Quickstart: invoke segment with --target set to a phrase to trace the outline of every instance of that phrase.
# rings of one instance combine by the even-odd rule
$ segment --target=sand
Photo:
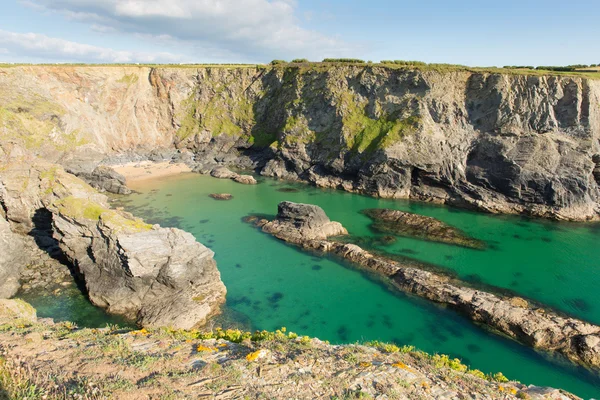
[[[135,182],[174,175],[186,172],[191,172],[191,169],[186,165],[182,163],[172,164],[168,162],[158,162],[145,161],[141,162],[133,162],[120,165],[112,166],[113,169],[124,176],[127,180],[127,184]]]

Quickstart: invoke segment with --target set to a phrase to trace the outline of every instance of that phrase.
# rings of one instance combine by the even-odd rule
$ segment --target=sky
[[[98,63],[267,63],[274,59],[306,58],[314,62],[328,58],[349,57],[375,61],[395,59],[480,66],[600,64],[600,0],[518,0],[490,1],[412,0],[174,0],[1,0],[0,29],[0,62],[54,63],[59,62]]]

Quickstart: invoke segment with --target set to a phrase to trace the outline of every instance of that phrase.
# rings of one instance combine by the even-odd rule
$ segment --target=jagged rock
[[[84,180],[94,188],[102,192],[106,191],[107,192],[117,194],[130,194],[131,190],[126,185],[126,180],[124,176],[117,172],[109,166],[102,165],[97,167],[90,173],[81,173],[77,174],[78,177]]]
[[[321,208],[313,205],[284,202],[279,205],[277,218],[271,221],[254,217],[245,218],[246,222],[252,223],[278,238],[310,250],[334,254],[343,259],[359,266],[388,277],[395,286],[402,290],[451,307],[463,313],[475,321],[483,323],[498,331],[514,338],[524,344],[544,350],[560,352],[575,362],[588,366],[600,367],[600,327],[577,319],[560,316],[549,310],[545,310],[529,303],[523,299],[498,295],[474,289],[446,276],[416,268],[415,263],[401,262],[371,253],[354,244],[326,240],[328,236],[343,234],[346,230],[338,223],[331,223]]]
[[[9,298],[15,295],[19,288],[19,277],[27,262],[27,254],[24,250],[24,242],[20,235],[16,234],[11,231],[9,223],[5,218],[0,210],[0,299]],[[0,193],[0,204],[3,198]]]
[[[249,175],[239,175],[232,179],[234,180],[234,181],[242,184],[253,185],[257,184],[257,182],[255,178],[253,176]]]
[[[325,239],[331,236],[335,236],[347,234],[346,229],[338,222],[332,222],[321,208],[315,205],[295,203],[286,201],[279,203],[277,218],[262,227],[263,231],[273,234],[277,237],[287,241],[302,240]]]
[[[485,243],[469,236],[460,230],[444,223],[434,218],[429,217],[397,210],[383,209],[367,209],[362,212],[375,221],[372,225],[373,228],[384,233],[389,233],[401,236],[419,238],[431,241],[457,245],[471,248],[480,249],[485,248]]]
[[[230,194],[226,193],[213,193],[208,196],[216,200],[230,200],[234,197]]]
[[[7,217],[16,231],[37,234],[40,213],[48,214],[54,239],[67,259],[83,277],[91,302],[113,313],[121,314],[133,319],[143,326],[171,326],[177,328],[190,328],[204,323],[208,317],[219,312],[219,307],[224,301],[226,290],[220,279],[212,251],[196,241],[192,235],[178,229],[169,229],[149,225],[125,212],[110,209],[106,196],[99,194],[83,181],[63,171],[59,166],[43,163],[38,160],[39,164],[9,166],[3,173],[1,179],[4,188],[2,198]]]
[[[216,72],[211,68],[136,69],[135,89],[123,93],[123,71],[105,68],[87,69],[82,68],[26,67],[4,68],[0,77],[0,87],[6,88],[0,105],[7,111],[51,126],[52,137],[25,126],[0,140],[0,154],[15,159],[28,152],[32,137],[40,146],[35,153],[89,174],[100,160],[119,162],[147,159],[149,153],[171,149],[188,150],[195,154],[195,161],[252,168],[262,175],[288,179],[301,179],[323,186],[388,198],[409,198],[499,213],[520,213],[559,219],[581,220],[600,219],[600,175],[599,114],[600,86],[596,80],[581,76],[510,74],[464,71],[418,70],[331,65],[319,71],[296,69],[284,80],[279,69],[229,68]],[[373,135],[363,135],[365,127],[355,121],[372,121]],[[72,95],[83,87],[87,88],[84,101],[74,101]],[[228,90],[214,97],[214,88],[226,85]],[[218,127],[237,125],[235,133]],[[252,109],[252,118],[239,111]],[[299,103],[290,110],[289,98]]]

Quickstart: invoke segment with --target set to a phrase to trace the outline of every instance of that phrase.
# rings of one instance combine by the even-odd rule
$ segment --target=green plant
[[[502,372],[498,372],[492,375],[490,380],[492,380],[500,383],[504,383],[509,381],[510,380],[501,373]]]
[[[326,58],[321,62],[328,63],[349,63],[364,64],[365,62],[366,61],[360,59],[346,58]]]
[[[294,59],[290,62],[293,63],[307,63],[311,62],[307,59],[303,58],[298,58],[300,59]]]
[[[271,65],[276,65],[287,64],[287,61],[283,60],[281,60],[275,59],[270,62]]]

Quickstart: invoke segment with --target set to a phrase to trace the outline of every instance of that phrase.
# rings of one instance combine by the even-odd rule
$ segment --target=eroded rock
[[[374,220],[372,227],[380,232],[421,239],[472,248],[481,249],[485,247],[485,243],[479,240],[470,237],[462,231],[434,218],[412,213],[388,209],[367,209],[362,212]]]
[[[112,168],[104,165],[100,165],[94,169],[91,173],[87,173],[83,172],[76,175],[84,180],[94,188],[102,192],[106,191],[107,192],[117,194],[130,194],[131,190],[126,185],[126,178],[121,174],[117,172]]]
[[[284,202],[279,205],[278,217],[271,221],[255,217],[246,218],[246,222],[252,223],[279,238],[309,250],[335,254],[339,257],[354,264],[388,277],[395,286],[402,290],[451,307],[463,313],[475,321],[480,322],[527,345],[544,350],[559,352],[575,362],[587,366],[600,367],[600,327],[574,318],[565,317],[531,304],[522,298],[507,297],[475,289],[443,275],[419,269],[411,265],[371,253],[354,244],[327,240],[328,237],[345,233],[345,229],[338,223],[332,223],[319,206]]]
[[[330,221],[324,211],[319,207],[314,205],[297,203],[287,201],[279,203],[277,218],[272,221],[267,223],[262,227],[263,231],[267,232],[281,239],[293,242],[298,241],[320,239],[325,239],[331,236],[335,236],[347,234],[346,229],[338,222]]]
[[[109,208],[106,196],[99,194],[83,181],[67,173],[58,166],[38,161],[39,163],[8,167],[0,177],[4,188],[3,201],[7,218],[11,223],[14,231],[28,233],[35,231],[39,218],[35,217],[42,211],[50,214],[53,237],[65,257],[83,277],[90,300],[110,312],[127,316],[143,326],[171,326],[175,328],[190,328],[203,324],[207,318],[219,312],[220,305],[224,302],[226,290],[220,279],[212,251],[196,241],[192,235],[181,230],[149,225],[125,212]]]

